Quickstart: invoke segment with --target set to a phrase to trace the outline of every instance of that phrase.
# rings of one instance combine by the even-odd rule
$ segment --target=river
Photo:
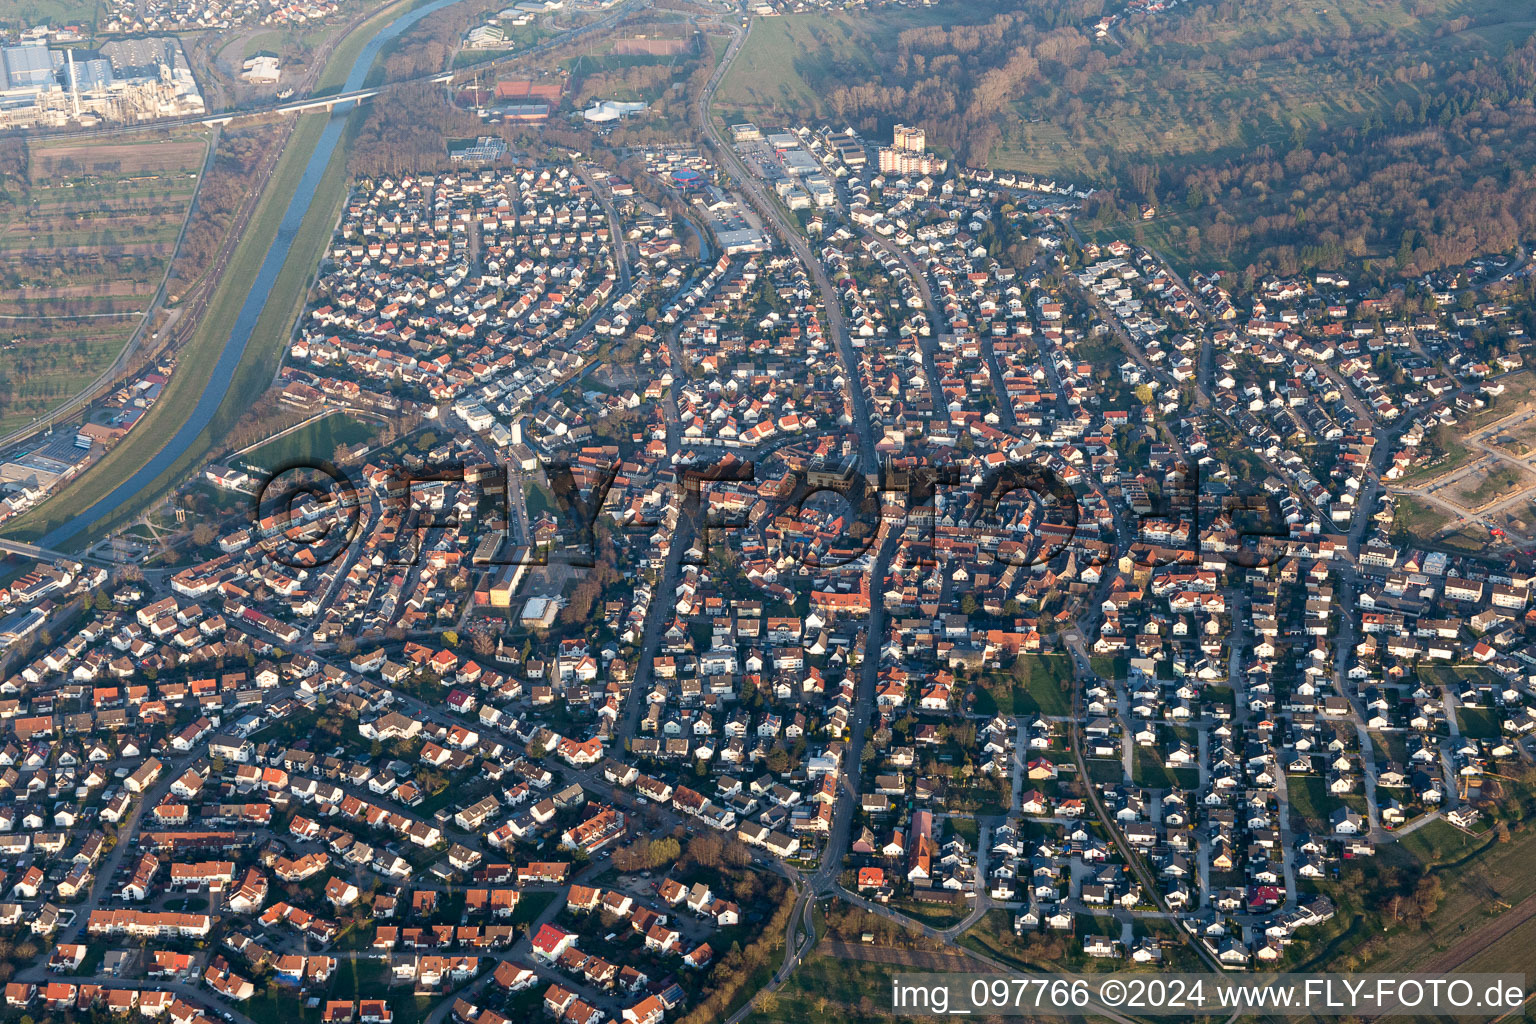
[[[57,548],[112,516],[182,457],[213,419],[229,390],[236,372],[321,181],[342,136],[354,100],[336,105],[308,162],[281,221],[273,243],[252,282],[250,291],[238,314],[209,381],[189,415],[162,449],[122,484],[69,521],[53,529],[38,542],[43,547]],[[434,0],[391,21],[364,46],[348,73],[342,93],[361,89],[382,47],[427,16],[462,0]]]

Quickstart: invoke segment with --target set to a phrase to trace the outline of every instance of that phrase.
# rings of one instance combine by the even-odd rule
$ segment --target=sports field
[[[301,461],[330,460],[338,446],[359,444],[372,436],[373,428],[365,421],[343,414],[332,414],[264,444],[241,456],[240,461],[254,469],[269,471],[276,467]]]

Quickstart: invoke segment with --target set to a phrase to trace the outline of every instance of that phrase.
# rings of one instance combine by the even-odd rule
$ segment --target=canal
[[[193,409],[162,449],[117,488],[70,520],[53,529],[38,542],[41,546],[57,548],[114,516],[121,507],[151,485],[156,478],[176,463],[210,424],[229,391],[236,372],[321,181],[344,132],[354,101],[337,104],[319,139],[281,221],[273,243],[251,283],[250,290],[232,326],[210,380]],[[362,49],[349,71],[341,92],[361,89],[382,47],[425,18],[462,0],[434,0],[389,22]]]

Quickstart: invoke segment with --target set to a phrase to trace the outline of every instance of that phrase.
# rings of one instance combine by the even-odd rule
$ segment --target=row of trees
[[[252,202],[252,180],[261,164],[288,135],[288,129],[275,124],[259,124],[248,128],[226,130],[220,138],[213,162],[203,177],[187,222],[185,234],[167,283],[167,293],[172,296],[183,295],[187,287],[210,266],[219,247],[229,233],[240,210],[247,202]]]
[[[774,913],[761,923],[756,939],[744,947],[733,945],[719,961],[712,974],[713,986],[708,994],[680,1019],[680,1024],[713,1024],[729,1017],[732,1009],[748,992],[749,987],[760,988],[764,980],[763,971],[776,967],[775,958],[779,956],[791,913],[797,904],[789,896],[787,883],[775,876],[769,884],[767,898],[777,903]]]

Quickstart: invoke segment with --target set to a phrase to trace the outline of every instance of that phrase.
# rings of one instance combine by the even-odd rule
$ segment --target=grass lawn
[[[1432,537],[1450,521],[1450,516],[1437,507],[1407,495],[1401,495],[1396,500],[1391,535],[1395,542],[1410,539],[1426,540]]]
[[[1012,670],[1014,676],[1013,699],[1015,714],[1031,714],[1038,713],[1054,716],[1069,715],[1068,703],[1072,678],[1070,659],[1065,655],[1045,655],[1020,655]]]
[[[1311,775],[1288,775],[1286,780],[1293,825],[1299,817],[1315,833],[1327,833],[1330,815],[1343,803],[1335,796],[1328,792],[1326,780],[1319,776]]]
[[[351,446],[370,439],[374,433],[373,428],[366,422],[345,414],[332,414],[280,438],[263,444],[241,457],[241,461],[258,470],[267,470],[299,460],[331,459],[336,448],[343,445]]]
[[[1133,778],[1138,785],[1156,788],[1173,788],[1179,785],[1177,776],[1164,765],[1157,749],[1138,746],[1133,749]]]
[[[1450,665],[1420,665],[1417,670],[1419,679],[1428,684],[1441,687],[1456,686],[1464,682],[1497,684],[1502,682],[1502,677],[1487,666],[1463,663]]]
[[[538,918],[559,894],[552,891],[530,891],[525,893],[519,898],[511,918],[511,923],[515,925],[525,925]]]
[[[1421,865],[1431,867],[1456,861],[1481,849],[1485,845],[1442,820],[1437,819],[1399,839],[1396,845],[1402,853]]]
[[[891,979],[911,969],[896,966],[842,959],[817,949],[805,960],[781,989],[760,999],[758,1007],[745,1019],[750,1024],[819,1024],[831,1020],[859,1024],[876,1024],[890,1019],[889,1003]]]
[[[1123,679],[1128,675],[1129,663],[1130,658],[1123,656],[1111,656],[1095,655],[1090,658],[1090,668],[1097,675],[1106,679]]]
[[[1117,785],[1124,782],[1124,770],[1122,761],[1118,759],[1101,759],[1087,758],[1086,763],[1091,781],[1102,784]]]
[[[950,905],[923,902],[915,900],[894,900],[888,905],[894,910],[908,917],[937,928],[946,928],[963,920],[970,910],[969,904],[961,902]]]
[[[954,832],[966,840],[974,850],[979,838],[979,826],[974,817],[951,817],[946,820]]]
[[[1473,738],[1488,738],[1500,736],[1499,718],[1492,709],[1459,705],[1457,709],[1457,714],[1460,730],[1463,735]]]
[[[92,977],[100,973],[104,960],[105,955],[110,944],[106,941],[99,941],[88,944],[85,957],[78,969],[69,972],[73,975],[83,977]]]

